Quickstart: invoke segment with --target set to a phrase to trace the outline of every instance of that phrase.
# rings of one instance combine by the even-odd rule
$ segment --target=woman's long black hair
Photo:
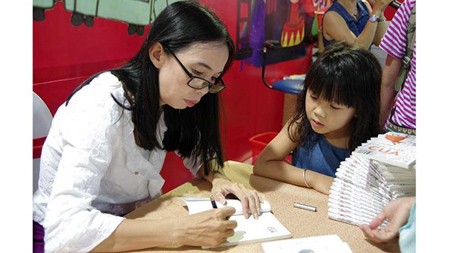
[[[352,119],[352,134],[349,140],[348,147],[349,150],[354,150],[357,146],[378,134],[378,125],[380,109],[380,89],[382,73],[381,67],[376,57],[369,51],[357,46],[352,46],[345,42],[337,42],[328,46],[322,54],[311,66],[306,76],[304,83],[304,89],[300,94],[297,100],[296,109],[292,120],[289,124],[289,131],[290,139],[295,142],[299,142],[301,146],[310,147],[316,140],[310,136],[315,136],[306,114],[305,106],[306,94],[307,90],[318,96],[322,95],[326,100],[354,108],[357,116]],[[296,126],[296,132],[292,131],[294,126]]]
[[[220,137],[219,116],[219,99],[218,94],[207,93],[195,107],[179,110],[166,105],[161,108],[159,104],[160,100],[158,70],[149,59],[149,49],[156,43],[160,43],[175,53],[196,43],[218,42],[223,43],[228,47],[229,55],[223,74],[229,69],[234,57],[234,44],[225,26],[213,12],[196,1],[180,1],[170,5],[161,12],[152,24],[150,31],[143,45],[138,53],[122,67],[111,71],[120,80],[124,83],[125,96],[131,104],[131,108],[126,108],[114,98],[119,105],[132,112],[136,142],[142,147],[148,150],[163,149],[170,151],[176,151],[184,158],[193,156],[200,157],[207,175],[212,168],[210,162],[214,158],[217,166],[223,166],[224,160]],[[167,128],[163,141],[163,147],[159,144],[156,137],[158,120],[164,110],[164,117]]]

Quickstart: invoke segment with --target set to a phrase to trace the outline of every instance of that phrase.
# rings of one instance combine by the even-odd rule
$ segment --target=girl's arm
[[[310,170],[306,170],[306,177],[303,176],[304,170],[289,164],[284,161],[285,157],[299,144],[292,142],[288,135],[288,123],[286,123],[282,130],[278,134],[262,151],[256,160],[253,171],[255,175],[262,176],[295,185],[305,187],[309,186],[320,192],[327,194],[329,193],[329,189],[333,181],[333,178]]]

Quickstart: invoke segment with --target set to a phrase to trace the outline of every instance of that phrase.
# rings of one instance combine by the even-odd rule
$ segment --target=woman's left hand
[[[229,194],[233,194],[241,201],[244,215],[247,219],[251,214],[256,219],[258,219],[260,212],[260,203],[263,201],[256,191],[248,189],[241,184],[229,181],[228,179],[215,177],[212,184],[211,194],[215,200],[225,205],[226,201],[225,197]]]

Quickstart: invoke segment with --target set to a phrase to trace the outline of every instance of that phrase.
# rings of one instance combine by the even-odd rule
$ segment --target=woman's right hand
[[[360,228],[366,237],[372,241],[377,243],[381,243],[388,242],[397,238],[399,234],[399,229],[407,223],[409,218],[411,208],[412,208],[416,200],[416,197],[402,197],[404,198],[399,198],[390,202],[384,207],[383,211],[376,216],[369,224],[361,224]],[[387,225],[381,229],[377,228],[386,220],[388,221]]]
[[[227,219],[234,214],[236,210],[232,207],[224,207],[222,208],[209,210],[188,216],[184,221],[180,221],[179,225],[181,228],[178,232],[177,236],[179,239],[180,244],[195,246],[217,246],[225,242],[227,238],[234,235],[234,230],[237,226],[237,222]]]

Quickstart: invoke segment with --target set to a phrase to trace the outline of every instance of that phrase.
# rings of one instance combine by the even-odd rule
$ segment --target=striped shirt
[[[390,24],[381,42],[380,47],[388,54],[400,60],[401,60],[406,53],[407,43],[407,24],[411,13],[416,3],[416,0],[405,0],[397,11]],[[407,75],[404,85],[404,87],[400,92],[396,100],[396,106],[395,111],[391,119],[396,125],[414,129],[416,128],[416,43],[414,40],[414,48],[411,61],[411,68]]]

